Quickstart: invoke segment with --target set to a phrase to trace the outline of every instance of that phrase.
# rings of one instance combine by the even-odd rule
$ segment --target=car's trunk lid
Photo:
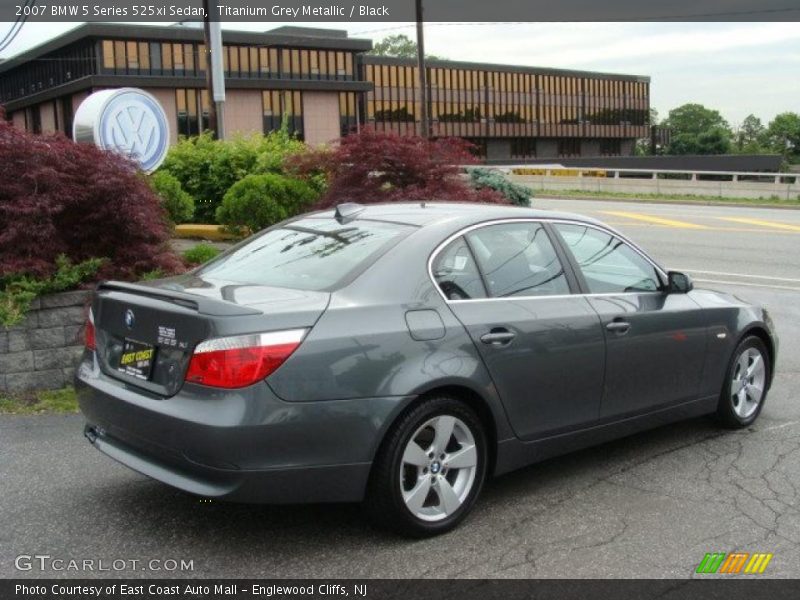
[[[314,292],[253,285],[245,285],[216,280],[202,279],[189,275],[139,284],[109,282],[98,285],[93,305],[98,360],[103,373],[160,397],[174,395],[182,385],[194,347],[203,340],[230,335],[313,326],[327,307],[330,295],[325,292]]]

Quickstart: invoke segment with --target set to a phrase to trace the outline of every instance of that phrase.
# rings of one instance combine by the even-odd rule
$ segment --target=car
[[[725,427],[748,427],[758,418],[773,378],[778,342],[767,310],[724,293],[695,289],[688,275],[664,269],[624,235],[596,220],[579,215],[500,205],[425,202],[361,205],[351,203],[286,220],[238,244],[203,266],[178,276],[135,284],[110,281],[97,285],[86,330],[86,349],[76,374],[79,403],[86,420],[85,435],[96,449],[140,473],[195,495],[232,501],[273,503],[363,502],[373,521],[412,536],[435,535],[452,529],[472,510],[486,479],[558,455],[675,421],[713,413]]]

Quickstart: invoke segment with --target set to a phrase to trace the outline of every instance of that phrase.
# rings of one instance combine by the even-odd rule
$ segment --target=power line
[[[0,43],[0,53],[12,44],[26,22],[30,13],[25,14],[25,9],[32,9],[38,0],[26,0],[26,4],[23,8],[22,13],[13,26],[12,29]],[[13,30],[15,26],[17,30]]]
[[[31,0],[25,0],[25,4],[21,13],[17,17],[16,21],[12,25],[9,31],[0,42],[0,47],[3,47],[6,42],[12,34],[22,18],[23,18],[24,10],[29,7],[28,5]]]

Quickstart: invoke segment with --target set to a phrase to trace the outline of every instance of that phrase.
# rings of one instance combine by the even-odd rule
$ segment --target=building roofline
[[[437,59],[426,59],[426,66],[434,68],[452,68],[524,73],[561,76],[581,77],[599,79],[613,79],[630,81],[651,82],[649,76],[591,71],[575,70],[488,63],[479,63],[464,61],[457,61]],[[394,65],[417,66],[417,61],[412,59],[364,54],[361,59],[364,64]]]
[[[18,66],[86,38],[133,39],[147,41],[203,41],[204,35],[202,28],[171,26],[132,25],[109,23],[85,23],[51,40],[23,52],[0,63],[0,73],[6,72]],[[223,41],[229,43],[254,45],[303,47],[321,49],[364,52],[372,49],[372,39],[342,37],[340,30],[330,30],[332,35],[307,35],[302,33],[302,29],[298,29],[296,35],[289,31],[282,33],[223,30]]]

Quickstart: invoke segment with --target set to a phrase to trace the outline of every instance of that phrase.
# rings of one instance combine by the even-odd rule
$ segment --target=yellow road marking
[[[606,214],[636,220],[642,221],[658,225],[676,228],[693,229],[709,229],[707,226],[688,222],[669,219],[636,213],[620,211],[600,211]]]
[[[770,221],[740,217],[716,217],[719,219],[727,221],[746,224],[791,231],[800,232],[800,226]]]

